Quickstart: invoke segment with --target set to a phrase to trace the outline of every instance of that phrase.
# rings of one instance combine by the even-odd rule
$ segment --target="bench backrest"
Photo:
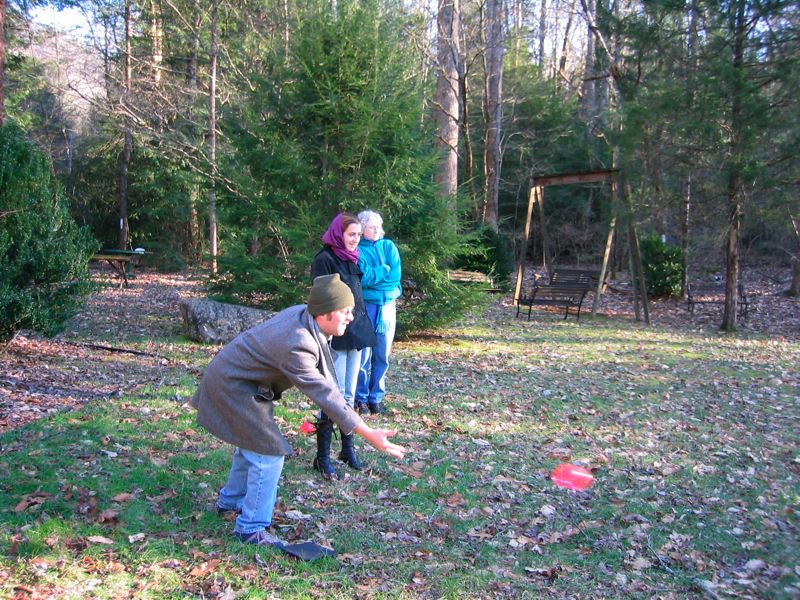
[[[553,268],[550,275],[550,285],[575,285],[591,287],[596,282],[599,277],[599,272],[595,270],[587,269]]]

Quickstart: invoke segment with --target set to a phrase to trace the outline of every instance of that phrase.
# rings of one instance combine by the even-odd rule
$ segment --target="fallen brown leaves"
[[[181,299],[199,296],[202,292],[202,280],[190,274],[177,276],[140,271],[129,288],[107,287],[90,297],[85,310],[71,320],[65,332],[52,340],[28,333],[20,333],[4,348],[0,348],[0,432],[13,428],[54,413],[72,409],[92,400],[128,394],[145,385],[161,382],[169,365],[160,355],[162,348],[151,344],[142,351],[141,340],[180,333],[182,325],[178,304]],[[133,343],[138,345],[137,354],[107,350],[102,348],[132,349]]]
[[[791,270],[787,268],[775,268],[767,266],[742,267],[740,277],[746,288],[751,312],[747,317],[738,319],[737,326],[742,333],[762,333],[796,340],[800,338],[800,298],[792,298],[785,295],[791,282]],[[675,299],[665,300],[651,300],[649,306],[651,321],[655,326],[687,331],[718,331],[722,318],[722,308],[718,305],[699,306],[693,315],[688,313],[686,302]],[[630,284],[625,280],[626,276],[622,273],[619,280],[615,280],[609,290],[601,296],[598,313],[618,319],[633,320],[635,314]],[[590,314],[593,301],[593,291],[587,297],[583,305],[582,314]],[[542,275],[542,271],[530,266],[526,270],[526,279],[532,280],[535,275]],[[552,309],[536,307],[531,318],[535,320],[537,311],[560,312],[563,316],[563,309]],[[506,303],[511,306],[511,299],[506,299]],[[694,280],[695,285],[702,282]]]
[[[727,364],[728,353],[710,366],[687,361],[676,378],[671,365],[650,359],[663,355],[647,342],[622,349],[610,338],[597,361],[576,362],[570,343],[541,336],[524,359],[508,349],[505,336],[517,336],[530,346],[540,324],[508,324],[510,309],[496,304],[478,324],[503,335],[441,335],[433,352],[418,349],[428,343],[423,339],[401,342],[392,374],[398,394],[387,398],[390,416],[410,450],[407,462],[375,461],[384,472],[359,474],[330,490],[311,475],[293,479],[282,492],[274,524],[287,541],[310,537],[332,546],[344,528],[373,541],[369,548],[354,544],[338,558],[362,597],[402,591],[410,597],[436,597],[442,578],[474,570],[489,581],[483,591],[494,597],[515,597],[520,590],[580,581],[586,572],[559,559],[568,556],[595,561],[603,552],[617,562],[594,569],[604,578],[597,584],[607,596],[651,593],[650,583],[674,585],[669,572],[682,570],[696,574],[691,589],[707,595],[751,591],[754,598],[764,581],[784,576],[789,566],[759,554],[772,536],[797,536],[795,509],[786,500],[774,511],[782,495],[774,465],[787,464],[796,477],[800,464],[793,441],[782,438],[772,419],[786,409],[785,386],[799,381],[796,373],[774,372],[750,384],[737,375],[746,362]],[[142,345],[140,339],[180,331],[177,296],[200,293],[197,283],[188,286],[179,278],[144,273],[127,289],[107,289],[92,300],[93,312],[80,315],[69,333],[53,342],[20,335],[0,358],[0,428],[14,426],[91,399],[127,393],[167,377],[161,345]],[[188,595],[222,598],[235,594],[217,573],[228,568],[227,557],[198,551],[187,561],[172,559],[139,567],[142,580],[156,581],[159,568],[179,572]],[[99,503],[91,489],[64,488],[64,498],[73,500],[82,519],[103,525],[103,535],[61,542],[75,552],[109,550],[121,504],[141,495],[134,489]],[[798,335],[796,302],[751,284],[756,312],[741,327],[746,331],[778,331],[787,339]],[[604,480],[589,496],[550,489],[544,463],[579,460]],[[665,328],[716,335],[715,315],[690,317],[681,303],[653,303],[654,334]],[[197,432],[183,426],[163,434],[170,448],[148,451],[147,460],[158,468],[167,465],[177,452],[196,443]],[[696,528],[687,533],[687,521],[701,521],[706,530],[723,525],[736,540],[734,553],[723,555],[703,543]],[[95,334],[122,347],[134,339],[151,354],[126,355],[71,343],[92,340]],[[253,564],[236,564],[237,577],[249,582],[276,568],[274,556],[257,554]],[[602,299],[601,312],[617,319],[632,319],[631,298],[611,292]],[[35,511],[50,500],[47,495],[32,493],[19,500],[16,512]],[[110,435],[99,440],[102,454],[123,460],[125,451]],[[155,515],[177,492],[162,489],[147,498]],[[97,572],[119,568],[116,557],[104,554],[102,559],[82,567]],[[743,491],[737,495],[700,487],[709,477]],[[780,349],[765,338],[763,360],[767,365]],[[126,534],[129,544],[147,544],[151,533]],[[620,403],[600,406],[611,385]],[[406,510],[420,498],[430,498],[433,508],[417,508]],[[400,585],[394,571],[414,560]],[[25,597],[46,597],[47,589],[32,587]],[[386,483],[392,477],[408,479],[401,490]],[[62,567],[45,561],[30,568],[50,570]],[[659,394],[650,398],[642,382],[651,382]],[[322,579],[317,594],[336,584]],[[491,565],[477,558],[488,547]],[[646,506],[631,506],[633,497]],[[470,487],[457,489],[465,478]],[[551,314],[541,321],[550,327]]]

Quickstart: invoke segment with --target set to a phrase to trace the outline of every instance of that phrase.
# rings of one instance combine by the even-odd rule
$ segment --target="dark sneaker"
[[[369,404],[368,407],[370,414],[376,415],[380,415],[384,414],[386,410],[382,402],[374,404]]]
[[[367,403],[362,402],[358,402],[357,404],[356,402],[356,410],[360,415],[367,414],[369,411]]]
[[[235,537],[243,543],[261,546],[265,546],[280,547],[283,543],[279,538],[270,533],[265,530],[261,530],[251,533],[234,532]]]
[[[241,513],[241,509],[231,508],[223,508],[216,504],[217,516],[228,519],[235,518],[234,515],[237,515]]]

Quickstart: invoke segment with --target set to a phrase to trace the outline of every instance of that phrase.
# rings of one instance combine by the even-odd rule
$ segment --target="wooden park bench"
[[[145,252],[141,252],[111,249],[104,249],[99,253],[95,254],[92,258],[91,261],[107,262],[111,267],[121,278],[120,287],[129,287],[128,274],[129,269],[138,262]]]
[[[724,287],[717,286],[711,287],[689,285],[687,287],[687,309],[690,314],[694,315],[696,306],[711,305],[724,305],[725,301],[725,291]],[[743,318],[748,317],[750,303],[743,284],[739,282],[738,287],[738,315]]]
[[[492,278],[487,274],[480,272],[460,270],[450,270],[446,272],[449,281],[467,284],[480,284],[485,286],[484,291],[496,293],[501,291],[500,287],[496,287]],[[416,280],[407,278],[402,281],[403,298],[408,301],[413,299],[419,297],[420,293]]]
[[[530,320],[533,306],[552,306],[565,308],[564,319],[567,319],[571,311],[576,315],[579,322],[581,308],[586,295],[596,287],[600,271],[587,269],[553,268],[547,283],[535,282],[529,294],[518,299],[516,317],[519,317],[522,306],[528,306],[528,320]]]
[[[461,270],[451,270],[447,272],[448,279],[453,282],[466,283],[483,284],[486,286],[483,291],[494,292],[502,291],[497,287],[496,287],[492,278],[488,275],[481,272]]]

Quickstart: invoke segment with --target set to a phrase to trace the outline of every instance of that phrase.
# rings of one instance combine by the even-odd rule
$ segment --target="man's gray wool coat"
[[[280,431],[273,414],[274,404],[288,388],[295,386],[318,406],[346,433],[351,433],[363,421],[354,410],[347,405],[339,390],[327,339],[303,304],[285,309],[266,321],[244,332],[222,348],[208,366],[191,403],[198,411],[197,422],[216,437],[237,447],[267,455],[293,455],[292,448]]]

